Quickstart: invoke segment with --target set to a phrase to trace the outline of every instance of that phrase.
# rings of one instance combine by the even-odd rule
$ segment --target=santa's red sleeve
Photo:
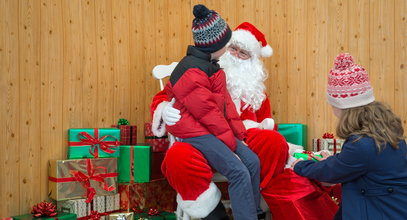
[[[164,107],[168,104],[169,100],[166,92],[165,89],[156,94],[153,98],[152,102],[150,106],[150,111],[152,118],[152,131],[155,136],[160,137],[164,136],[166,132],[165,125],[164,121],[162,119],[162,115]]]
[[[255,112],[258,123],[259,122],[263,121],[266,118],[272,118],[272,114],[270,102],[268,97],[266,94],[266,97],[264,101],[262,103],[261,108],[256,111]]]
[[[272,119],[272,112],[270,102],[268,96],[266,95],[265,99],[264,99],[260,108],[259,109],[254,111],[252,108],[241,109],[241,113],[240,117],[242,121],[246,124],[250,124],[250,120],[256,123],[261,123],[264,119],[268,118]],[[275,122],[273,127],[272,125],[273,130],[278,130],[278,126]],[[245,103],[242,103],[241,106],[245,106]]]
[[[167,152],[161,167],[162,172],[170,184],[177,192],[177,202],[179,207],[190,216],[194,218],[204,218],[216,207],[220,200],[221,193],[212,180],[213,173],[202,153],[187,143],[181,142],[175,142],[169,149]]]

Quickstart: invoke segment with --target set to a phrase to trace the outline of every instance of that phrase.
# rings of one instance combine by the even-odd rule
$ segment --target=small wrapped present
[[[71,159],[93,158],[97,158],[99,157],[103,158],[110,157],[119,157],[120,154],[118,146],[120,145],[120,129],[114,128],[83,128],[79,129],[68,129],[68,136],[69,140],[68,145],[68,158]]]
[[[109,214],[119,211],[120,207],[115,205],[115,197],[119,197],[119,193],[114,195],[106,196],[95,196],[91,204],[85,202],[85,199],[80,199],[61,201],[56,202],[58,211],[68,212],[75,213],[78,219],[88,219],[92,214],[100,216],[101,220],[106,219]]]
[[[163,161],[165,156],[165,152],[152,152],[151,155],[151,180],[161,179],[165,178],[161,171],[161,165]]]
[[[302,158],[304,160],[309,160],[318,161],[312,157],[311,154],[312,154],[318,157],[322,158],[323,157],[319,154],[312,152],[308,151],[304,151],[301,153],[297,153],[299,152],[294,153],[293,156],[298,159]]]
[[[152,123],[148,122],[149,123],[145,123],[145,142],[151,146],[152,150],[152,152],[163,152],[167,150],[169,146],[170,143],[167,135],[160,137],[154,136],[153,132],[152,131]]]
[[[160,180],[152,180],[151,182],[145,183],[123,184],[119,184],[120,202],[120,209],[126,211],[141,210],[145,208],[152,207],[162,210],[171,212],[176,210],[176,194],[175,190],[171,187],[166,179],[162,179]]]
[[[64,160],[51,160],[49,164],[49,197],[57,201],[72,199],[86,198],[86,202],[90,203],[95,195],[113,195],[117,193],[117,158],[98,158],[94,159]]]
[[[162,211],[158,211],[157,209],[153,208],[148,208],[150,209],[145,209],[136,213],[134,213],[134,219],[137,220],[147,220],[154,219],[161,220],[159,219],[170,220],[176,220],[176,216],[175,213]]]
[[[302,124],[278,124],[278,132],[285,137],[286,141],[290,143],[302,146],[303,146],[305,150],[307,146],[307,129],[306,125]]]
[[[322,138],[313,139],[313,146],[312,150],[317,152],[323,150],[328,150],[331,154],[335,154],[340,152],[343,144],[344,144],[344,140],[342,139],[336,139],[332,133],[325,133]]]
[[[58,220],[76,220],[77,218],[76,214],[71,213],[67,213],[59,212],[56,216],[50,217],[34,217],[33,214],[28,214],[17,216],[13,216],[13,219],[16,220],[49,220],[53,219]]]
[[[137,145],[133,146],[120,146],[120,157],[118,160],[119,179],[119,183],[137,183],[148,182],[150,181],[151,157],[150,146],[146,145]]]
[[[127,119],[119,119],[118,124],[116,125],[112,125],[112,127],[121,129],[120,130],[120,144],[123,145],[136,145],[137,143],[137,126],[135,125],[130,125]]]
[[[85,199],[72,199],[74,200],[56,201],[58,211],[63,212],[75,213],[78,219],[79,218],[84,217],[88,215],[91,211],[91,204],[84,202],[87,200]]]
[[[108,216],[108,220],[133,220],[134,218],[133,213],[131,212],[123,212],[119,213],[113,213]]]

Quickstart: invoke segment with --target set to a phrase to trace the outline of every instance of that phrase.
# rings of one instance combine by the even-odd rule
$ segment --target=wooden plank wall
[[[158,81],[151,76],[151,69],[158,64],[166,64],[180,59],[185,53],[186,45],[191,43],[192,6],[197,3],[202,3],[219,12],[232,28],[244,21],[252,22],[263,31],[274,50],[274,55],[264,61],[270,75],[266,83],[276,121],[280,123],[303,123],[308,125],[308,138],[319,137],[325,132],[334,132],[336,120],[325,100],[326,76],[336,55],[341,52],[351,52],[356,61],[368,69],[377,99],[387,102],[401,118],[406,128],[407,110],[407,0],[235,0],[202,0],[61,0],[0,0],[0,145],[1,149],[0,160],[0,217],[28,213],[31,205],[47,199],[47,162],[51,159],[65,159],[67,151],[67,129],[75,127],[108,127],[120,118],[126,118],[138,126],[138,139],[143,140],[144,122],[151,120],[149,109],[151,98],[159,89]]]

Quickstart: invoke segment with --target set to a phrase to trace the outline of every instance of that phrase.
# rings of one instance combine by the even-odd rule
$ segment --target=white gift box
[[[317,139],[313,139],[312,142],[312,151],[317,152],[321,151],[322,150],[327,150],[332,154],[340,153],[341,151],[342,145],[344,144],[345,140],[341,139],[329,138],[319,138]]]

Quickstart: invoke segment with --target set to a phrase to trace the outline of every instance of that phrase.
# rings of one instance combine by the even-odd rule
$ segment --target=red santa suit
[[[234,101],[240,113],[240,117],[246,125],[253,125],[258,128],[251,128],[247,130],[246,142],[251,150],[257,154],[260,160],[261,171],[260,179],[261,194],[268,205],[273,216],[273,220],[306,219],[332,219],[338,207],[331,199],[318,185],[303,177],[297,175],[285,167],[288,156],[288,144],[282,135],[277,132],[277,125],[270,124],[272,113],[269,100],[265,95],[255,110],[250,106],[245,104],[238,96]],[[198,218],[204,217],[212,211],[220,200],[220,192],[212,181],[213,171],[201,153],[189,144],[176,141],[167,152],[161,167],[164,174],[173,188],[178,192],[177,202],[181,209],[190,216]],[[165,92],[161,90],[153,99],[151,110],[153,121],[152,130],[156,136],[163,136],[166,131],[162,116],[163,110],[169,101]],[[254,31],[252,25],[246,22],[239,26],[242,31],[233,31],[231,43],[237,36],[240,40],[246,38],[248,47],[252,51],[258,50],[258,54],[267,55],[267,48],[268,44],[261,45],[256,49],[258,44],[266,39],[258,34],[253,35]],[[267,126],[262,127],[267,120]],[[260,129],[265,127],[269,129]]]

